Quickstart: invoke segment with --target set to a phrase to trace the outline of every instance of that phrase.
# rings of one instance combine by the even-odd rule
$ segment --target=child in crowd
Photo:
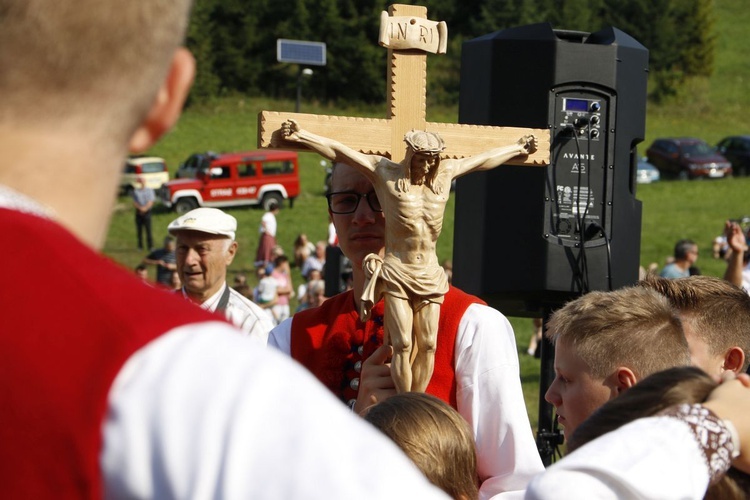
[[[273,310],[273,306],[276,305],[278,299],[277,290],[277,282],[272,276],[268,275],[265,267],[261,266],[256,269],[256,275],[258,280],[258,284],[253,293],[254,297],[253,301],[261,307],[268,315],[275,325],[276,319]]]
[[[640,287],[630,287],[608,292],[594,291],[575,299],[553,313],[548,323],[546,335],[555,345],[555,378],[544,398],[555,406],[560,425],[564,426],[566,435],[571,435],[577,426],[599,407],[634,385],[643,378],[662,369],[690,364],[690,353],[678,316],[665,297],[652,290]]]
[[[409,392],[395,395],[369,408],[363,417],[384,433],[396,443],[427,477],[434,484],[442,489],[454,499],[467,500],[478,498],[477,460],[473,435],[467,423],[457,411],[441,400],[427,393]]]

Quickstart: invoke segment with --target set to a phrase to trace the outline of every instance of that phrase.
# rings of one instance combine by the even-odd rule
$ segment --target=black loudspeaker
[[[351,263],[348,258],[344,256],[339,246],[332,246],[328,245],[326,249],[326,262],[324,268],[323,277],[325,284],[325,289],[324,296],[331,297],[346,290],[351,279],[352,271]]]
[[[511,316],[538,316],[589,290],[613,290],[638,280],[642,204],[635,198],[636,146],[644,138],[648,51],[629,35],[610,27],[594,34],[555,30],[548,24],[537,24],[500,31],[463,43],[459,116],[461,123],[550,129],[551,161],[549,166],[502,166],[490,171],[469,174],[457,181],[453,263],[455,285],[486,300],[492,306]]]

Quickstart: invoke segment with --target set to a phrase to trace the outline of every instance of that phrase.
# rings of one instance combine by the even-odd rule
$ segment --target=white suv
[[[169,173],[164,159],[157,157],[131,157],[126,162],[121,180],[121,189],[123,193],[129,195],[137,185],[137,180],[140,176],[145,180],[146,186],[156,190],[169,181]]]

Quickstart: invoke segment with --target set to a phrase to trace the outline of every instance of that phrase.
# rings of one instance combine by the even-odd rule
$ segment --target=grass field
[[[750,78],[750,67],[746,62],[750,42],[745,34],[750,14],[741,0],[716,0],[718,48],[715,74],[709,79],[692,82],[679,98],[663,105],[648,107],[646,140],[638,147],[642,152],[654,138],[662,136],[698,136],[714,143],[726,135],[750,133],[749,96],[746,88]],[[678,239],[691,238],[699,244],[701,255],[698,265],[704,274],[722,276],[724,263],[711,259],[711,241],[720,233],[724,220],[750,214],[747,201],[750,190],[750,178],[735,178],[715,181],[667,182],[638,186],[637,197],[643,204],[641,263],[647,266],[651,261],[662,265]],[[176,129],[150,152],[165,158],[172,171],[191,153],[202,151],[236,151],[255,149],[257,112],[261,110],[293,111],[294,101],[273,101],[257,98],[225,98],[211,103],[188,109]],[[323,191],[324,170],[317,155],[301,154],[302,193],[291,210],[286,203],[278,218],[280,244],[290,253],[295,236],[304,231],[313,241],[326,239],[328,222]],[[132,208],[128,199],[121,197],[113,214],[111,228],[104,252],[116,261],[131,269],[145,256],[137,250]],[[510,318],[516,331],[523,385],[532,425],[536,426],[539,385],[539,362],[525,354],[531,332],[531,319]],[[239,253],[230,271],[247,273],[250,281],[254,282],[251,265],[256,247],[257,233],[262,211],[257,209],[228,209],[238,220]],[[382,117],[386,108],[335,109],[314,103],[304,103],[302,112],[340,115]],[[453,199],[450,200],[438,249],[440,259],[450,258],[452,254],[453,222]],[[153,223],[157,242],[166,234],[166,227],[175,215],[157,208]],[[456,121],[457,109],[428,107],[428,119],[434,121]],[[302,282],[297,269],[292,276],[296,285]]]

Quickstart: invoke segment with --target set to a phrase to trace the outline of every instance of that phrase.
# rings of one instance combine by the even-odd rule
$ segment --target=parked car
[[[210,151],[208,152],[191,154],[182,164],[180,164],[175,174],[175,178],[195,178],[199,170],[208,167],[211,161],[215,159],[219,154]]]
[[[717,150],[731,162],[733,171],[735,175],[739,175],[746,176],[750,175],[750,135],[745,135],[741,136],[733,136],[722,139],[717,145]]]
[[[642,158],[637,161],[637,174],[636,179],[637,183],[647,184],[650,183],[655,182],[660,180],[660,174],[658,169],[650,163],[649,163],[645,157]]]
[[[646,151],[646,155],[649,162],[658,168],[662,177],[672,177],[680,179],[713,178],[722,178],[732,175],[732,167],[728,160],[704,141],[696,138],[662,138],[654,141]]]
[[[130,195],[136,186],[137,179],[140,177],[144,179],[146,186],[156,190],[160,188],[165,183],[169,181],[169,173],[165,160],[159,157],[141,156],[134,156],[127,159],[125,164],[120,187],[123,194]]]
[[[280,206],[285,199],[290,199],[290,208],[300,191],[297,153],[288,151],[262,150],[256,151],[212,155],[209,160],[197,170],[195,178],[182,178],[173,180],[163,185],[157,193],[163,204],[181,214],[202,206],[219,208],[231,206],[260,205],[267,210],[273,202]]]

